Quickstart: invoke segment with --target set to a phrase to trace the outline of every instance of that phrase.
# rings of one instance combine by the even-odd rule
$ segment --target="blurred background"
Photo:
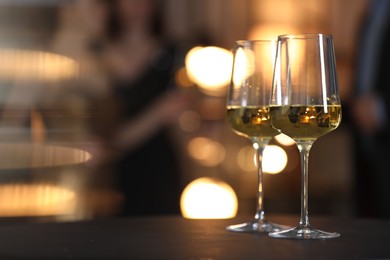
[[[355,153],[356,127],[349,115],[354,98],[359,49],[362,33],[373,2],[368,0],[160,0],[68,0],[15,0],[11,1],[1,0],[0,8],[0,216],[44,218],[56,220],[75,220],[99,217],[159,214],[179,214],[191,218],[229,218],[236,214],[254,214],[257,181],[254,151],[249,141],[233,133],[225,120],[227,87],[230,81],[232,58],[230,51],[237,39],[276,39],[278,34],[295,33],[318,33],[333,34],[344,120],[337,130],[321,138],[314,144],[310,159],[310,213],[338,216],[383,216],[376,212],[373,191],[376,186],[367,186],[358,173]],[[279,136],[272,140],[264,155],[265,179],[265,206],[267,214],[298,214],[300,205],[300,174],[299,155],[295,144],[287,137]]]

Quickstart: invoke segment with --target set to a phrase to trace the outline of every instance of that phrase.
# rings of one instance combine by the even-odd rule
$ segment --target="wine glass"
[[[299,149],[301,162],[301,212],[300,221],[297,227],[279,232],[270,233],[269,236],[277,238],[322,239],[340,237],[339,233],[330,233],[315,229],[309,224],[308,209],[308,171],[309,153],[314,141],[320,137],[336,129],[341,121],[341,107],[339,95],[332,36],[320,34],[304,34],[302,35],[283,35],[278,37],[277,55],[275,63],[273,86],[270,102],[270,111],[271,123],[274,128],[294,139]]]
[[[236,41],[234,48],[234,61],[232,77],[228,95],[227,106],[227,119],[231,127],[236,133],[249,139],[252,143],[256,153],[258,180],[257,207],[255,216],[253,221],[246,223],[228,226],[226,230],[240,232],[264,232],[277,231],[287,227],[268,222],[265,218],[263,205],[264,203],[262,159],[264,148],[272,138],[279,133],[271,126],[269,118],[269,101],[272,82],[272,75],[276,50],[276,41],[258,40],[260,41]]]

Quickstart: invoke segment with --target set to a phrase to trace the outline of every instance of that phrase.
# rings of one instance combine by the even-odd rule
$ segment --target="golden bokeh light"
[[[53,216],[70,214],[74,212],[76,201],[75,191],[50,184],[2,184],[0,187],[0,216],[14,217],[27,216]]]
[[[179,124],[181,129],[186,132],[194,132],[199,129],[199,128],[201,124],[201,118],[199,114],[197,112],[193,111],[186,111],[182,113],[179,118]]]
[[[189,141],[188,148],[189,155],[193,158],[200,164],[204,166],[213,167],[218,165],[224,160],[226,152],[224,147],[221,143],[217,142],[205,137],[196,137]]]
[[[187,53],[185,60],[186,67],[189,79],[200,87],[201,90],[207,94],[218,96],[224,94],[224,89],[230,82],[232,69],[233,57],[231,52],[223,48],[212,46],[206,47],[195,47]]]
[[[180,203],[182,215],[184,218],[195,219],[226,219],[235,217],[238,209],[238,202],[237,197],[233,189],[226,183],[216,179],[204,177],[195,180],[189,184],[187,186],[182,193]]]
[[[237,156],[237,161],[240,168],[245,171],[250,172],[255,171],[256,169],[255,158],[256,160],[256,153],[252,146],[248,146],[250,145],[246,146],[245,146],[240,149]]]
[[[262,24],[257,24],[252,27],[249,31],[248,35],[248,39],[253,40],[277,40],[278,35],[289,34],[294,34],[298,33],[298,29],[294,26],[290,24],[277,24],[271,23],[273,24],[268,24],[260,23]]]
[[[32,50],[12,49],[0,49],[0,79],[17,80],[27,80],[29,81],[33,79],[51,81],[72,78],[78,74],[79,66],[73,59],[53,53]]]
[[[283,171],[287,165],[288,159],[287,153],[284,150],[284,149],[279,146],[275,145],[267,145],[263,153],[263,162],[262,160],[263,171],[266,173],[273,174],[277,174]]]
[[[288,157],[285,151],[280,147],[276,145],[267,145],[263,152],[263,158],[262,165],[264,173],[274,174],[278,174],[284,170],[286,166],[288,161]],[[239,167],[245,171],[250,172],[256,171],[257,167],[257,155],[255,149],[251,146],[248,145],[241,148],[238,153],[237,160]]]
[[[177,71],[175,77],[176,82],[178,86],[183,87],[190,87],[194,85],[194,84],[188,76],[187,70],[186,67],[183,67],[178,70]]]
[[[290,146],[295,144],[295,141],[291,138],[288,136],[284,134],[280,134],[276,136],[275,137],[276,141],[281,144],[285,146]]]

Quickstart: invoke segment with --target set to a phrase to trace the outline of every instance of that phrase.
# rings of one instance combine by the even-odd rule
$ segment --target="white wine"
[[[246,137],[250,139],[266,140],[270,140],[274,136],[278,134],[278,131],[273,128],[270,123],[269,106],[250,106],[246,107],[236,106],[228,106],[227,111],[227,119],[234,131],[238,134]]]
[[[300,105],[294,105],[292,106],[270,106],[270,113],[273,127],[274,127],[283,133],[289,136],[296,141],[313,141],[338,127],[341,121],[341,105],[328,105],[325,110],[323,105],[308,106]]]

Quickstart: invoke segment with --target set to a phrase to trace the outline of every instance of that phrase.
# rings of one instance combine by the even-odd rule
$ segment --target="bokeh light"
[[[32,50],[6,49],[0,49],[0,79],[25,80],[31,81],[32,79],[45,80],[49,81],[65,79],[74,77],[78,74],[79,66],[73,59],[53,53]]]
[[[280,134],[276,136],[275,137],[276,141],[285,146],[290,146],[295,144],[295,141],[291,138],[288,136],[284,134]]]
[[[201,118],[199,114],[197,112],[193,111],[186,111],[182,113],[179,118],[179,124],[181,129],[186,132],[194,132],[199,129],[199,128],[201,124]]]
[[[232,218],[236,216],[238,208],[238,202],[237,197],[233,189],[226,183],[216,179],[204,177],[192,181],[183,191],[180,202],[182,215],[184,218],[197,219],[223,219]]]
[[[250,28],[248,35],[248,39],[253,40],[257,40],[261,39],[266,40],[277,40],[278,35],[287,34],[294,34],[298,33],[298,29],[294,26],[290,24],[276,24],[274,23],[270,24],[260,23],[262,24],[257,24]]]
[[[248,145],[249,146],[245,146],[240,149],[237,156],[237,161],[240,168],[245,171],[250,172],[255,171],[256,169],[256,165],[254,160],[256,159],[256,153],[253,147]]]
[[[284,149],[279,146],[275,145],[267,145],[263,152],[263,158],[262,165],[264,173],[274,174],[278,174],[284,170],[286,166],[288,161],[288,157]],[[256,171],[257,167],[257,157],[255,149],[251,146],[248,145],[241,148],[238,153],[237,160],[239,167],[245,171],[250,172]]]
[[[50,184],[2,184],[0,187],[0,216],[49,216],[64,215],[73,213],[76,203],[76,196],[74,191]]]
[[[224,94],[225,87],[230,83],[233,58],[231,52],[223,48],[212,46],[206,47],[195,47],[188,52],[185,59],[186,67],[189,79],[198,85],[203,92],[207,94],[216,96]]]
[[[236,52],[235,58],[234,61],[234,67],[233,82],[235,86],[239,86],[243,83],[245,79],[249,77],[254,73],[255,67],[255,57],[253,52],[249,49],[238,48]]]
[[[183,68],[178,69],[176,73],[175,78],[177,85],[181,87],[190,87],[194,85],[194,84],[188,76],[187,70],[186,67],[181,67]]]
[[[188,148],[189,155],[193,158],[199,163],[204,166],[213,167],[218,165],[224,160],[226,152],[224,147],[221,143],[217,142],[205,137],[196,137],[189,141]]]
[[[263,167],[263,171],[270,174],[277,174],[283,171],[287,164],[288,160],[287,154],[286,153],[282,147],[275,145],[267,145],[263,153],[263,161],[262,163]]]

